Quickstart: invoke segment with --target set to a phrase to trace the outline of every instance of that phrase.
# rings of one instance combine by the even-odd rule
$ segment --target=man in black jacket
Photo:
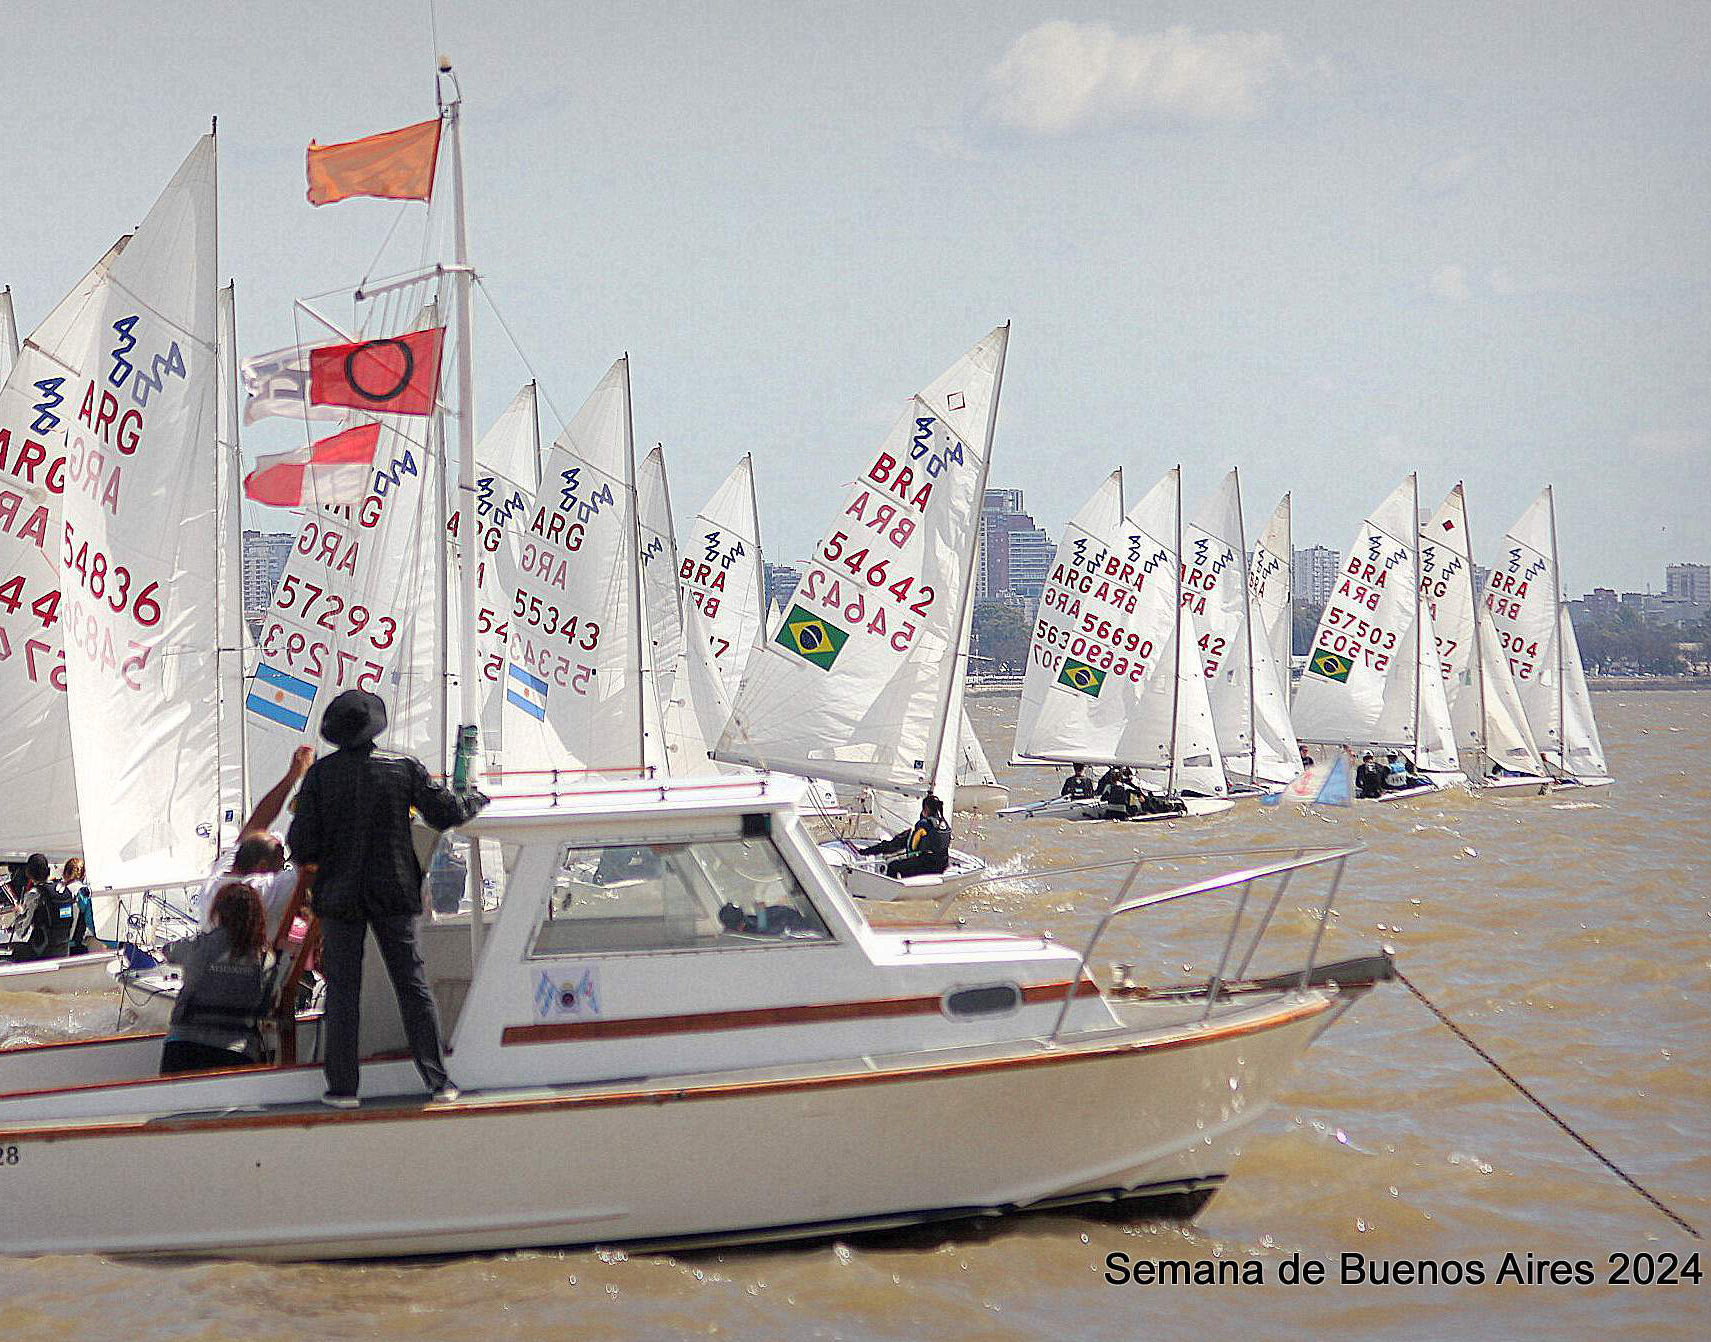
[[[325,1068],[328,1088],[322,1102],[341,1109],[357,1106],[359,1009],[365,936],[372,929],[394,989],[413,1056],[424,1082],[438,1100],[457,1098],[444,1069],[437,1012],[416,944],[416,920],[422,909],[422,873],[412,841],[410,815],[413,808],[435,830],[465,823],[487,803],[480,793],[456,794],[433,782],[424,766],[414,758],[376,753],[373,743],[388,723],[384,702],[368,691],[346,690],[329,704],[322,718],[321,736],[338,749],[313,763],[303,780],[287,839],[294,863],[315,868],[313,906],[324,930],[320,967],[327,980]]]
[[[905,878],[918,875],[943,873],[949,866],[952,831],[944,815],[943,802],[930,792],[923,799],[919,818],[913,825],[888,839],[858,849],[864,856],[899,852],[904,855],[887,863],[885,875],[895,878]]]

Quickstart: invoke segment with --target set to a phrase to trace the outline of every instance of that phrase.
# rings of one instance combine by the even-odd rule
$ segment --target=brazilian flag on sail
[[[848,633],[832,624],[823,617],[812,615],[801,607],[793,605],[773,641],[822,669],[830,670],[848,639]]]
[[[1067,657],[1057,679],[1057,683],[1079,691],[1091,697],[1098,698],[1106,672]]]
[[[1352,667],[1352,659],[1322,648],[1314,651],[1308,668],[1311,672],[1329,680],[1342,683],[1348,680]]]

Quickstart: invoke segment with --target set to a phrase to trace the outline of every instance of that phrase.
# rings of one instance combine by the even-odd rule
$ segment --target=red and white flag
[[[431,415],[438,389],[443,326],[353,343],[322,346],[310,351],[310,401],[312,405],[350,407],[374,413],[409,415]]]
[[[245,496],[252,501],[276,507],[299,507],[309,504],[359,504],[369,490],[380,427],[379,423],[364,424],[289,452],[259,456],[255,468],[244,479]]]

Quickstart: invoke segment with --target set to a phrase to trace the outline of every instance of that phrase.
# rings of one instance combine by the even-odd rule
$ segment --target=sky
[[[482,304],[476,313],[477,421],[495,418],[533,368],[549,403],[542,432],[554,434],[620,353],[631,355],[637,444],[665,443],[680,532],[739,455],[753,452],[768,557],[786,563],[809,553],[851,480],[911,395],[1002,320],[1013,322],[990,482],[1024,489],[1029,510],[1054,534],[1117,464],[1136,495],[1180,462],[1189,510],[1239,465],[1251,535],[1290,489],[1297,545],[1346,546],[1364,513],[1414,469],[1426,510],[1464,479],[1478,558],[1547,482],[1555,485],[1566,588],[1661,589],[1667,562],[1711,562],[1711,12],[1705,3],[1173,3],[558,4],[406,0],[67,5],[11,0],[0,13],[7,93],[0,133],[0,271],[26,331],[145,210],[215,114],[220,123],[221,268],[236,280],[241,352],[259,353],[294,341],[293,300],[354,285],[399,224],[376,275],[408,269],[420,255],[424,207],[363,200],[315,209],[304,201],[303,149],[432,117],[435,46],[453,57],[464,93],[471,257],[529,366]],[[275,420],[246,433],[246,451],[300,443],[302,427]]]

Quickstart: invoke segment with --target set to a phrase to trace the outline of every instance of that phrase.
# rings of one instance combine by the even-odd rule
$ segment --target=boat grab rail
[[[1161,860],[1161,855],[1138,856],[1110,907],[1100,918],[1079,957],[1076,981],[1082,981],[1095,949],[1110,925],[1120,917],[1181,899],[1239,888],[1242,893],[1221,950],[1218,966],[1208,981],[1202,1022],[1209,1017],[1223,983],[1255,883],[1276,877],[1279,881],[1234,977],[1241,978],[1271,923],[1275,911],[1296,872],[1319,867],[1331,868],[1324,900],[1319,908],[1306,962],[1297,979],[1297,991],[1306,989],[1348,858],[1364,851],[1364,845],[1330,848],[1267,849],[1171,854],[1170,859],[1206,859],[1286,853],[1290,855],[1130,899],[1128,895],[1146,862]],[[1068,994],[1048,1039],[1054,1043],[1060,1038],[1075,998]]]

